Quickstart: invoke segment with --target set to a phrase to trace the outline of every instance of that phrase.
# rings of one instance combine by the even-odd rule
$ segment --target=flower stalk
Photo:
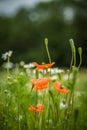
[[[48,38],[45,38],[45,45],[48,57],[49,61],[50,64],[51,62],[51,58],[48,47]]]

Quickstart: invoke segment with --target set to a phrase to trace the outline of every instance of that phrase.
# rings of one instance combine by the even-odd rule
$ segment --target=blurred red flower
[[[35,65],[37,69],[41,69],[50,68],[56,63],[54,62],[53,62],[49,64],[39,64],[36,62],[32,63]]]
[[[57,80],[54,84],[54,86],[58,92],[61,92],[66,94],[70,91],[68,89],[61,85],[62,84],[58,81]]]
[[[41,90],[48,87],[49,85],[50,78],[41,78],[37,79],[33,79],[31,80],[34,85],[34,89],[37,90]]]
[[[37,106],[36,107],[32,106],[31,105],[28,109],[31,111],[36,112],[43,112],[43,108],[45,106],[42,104],[37,104]]]

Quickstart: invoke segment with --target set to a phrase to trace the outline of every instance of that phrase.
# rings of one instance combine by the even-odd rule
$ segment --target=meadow
[[[72,57],[71,61],[70,68],[66,68],[56,67],[53,66],[57,63],[51,61],[51,59],[48,47],[48,40],[46,37],[45,42],[46,48],[49,61],[49,63],[44,63],[38,64],[38,63],[34,61],[33,63],[26,64],[23,62],[18,63],[14,66],[9,66],[10,62],[10,59],[12,55],[12,51],[10,51],[6,53],[2,56],[7,62],[7,68],[4,64],[4,68],[1,68],[0,75],[0,129],[3,130],[86,130],[87,128],[87,104],[86,106],[87,98],[87,78],[86,80],[87,74],[87,70],[85,69],[81,69],[80,65],[81,67],[82,57],[81,59],[82,52],[81,48],[78,48],[78,52],[80,57],[80,62],[78,66],[76,66],[76,53],[74,43],[72,39],[70,41],[71,49],[72,53]]]

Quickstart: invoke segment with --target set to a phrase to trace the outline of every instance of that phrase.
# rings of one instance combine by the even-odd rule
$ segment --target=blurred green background
[[[2,53],[3,53],[9,50],[13,50],[12,62],[15,63],[22,61],[24,61],[27,63],[31,62],[36,61],[40,63],[44,61],[44,62],[48,62],[48,60],[44,44],[44,38],[48,36],[49,42],[49,48],[52,60],[53,61],[55,61],[58,66],[67,66],[67,68],[70,64],[71,56],[71,51],[69,43],[69,39],[73,37],[76,47],[77,47],[81,46],[83,50],[83,61],[82,66],[85,67],[87,66],[87,0],[45,0],[38,0],[37,4],[31,7],[30,6],[26,8],[27,7],[20,6],[20,8],[17,8],[16,12],[14,14],[8,15],[4,13],[0,13],[0,56],[1,57]],[[6,4],[4,7],[9,6],[9,10],[11,7],[8,1]],[[79,63],[79,58],[77,54],[77,66]],[[1,65],[4,61],[0,58],[0,63]],[[11,5],[14,0],[7,0],[11,1]],[[17,4],[19,0],[15,3]],[[0,2],[1,4],[2,0]]]
[[[45,37],[48,37],[49,41],[49,48],[52,60],[56,62],[56,66],[60,67],[64,67],[64,66],[68,67],[70,66],[71,56],[71,49],[69,43],[69,38],[73,38],[76,47],[77,49],[80,45],[82,47],[83,51],[82,59],[83,57],[82,67],[87,67],[87,0],[5,0],[0,0],[0,58],[1,56],[2,58],[2,54],[10,50],[13,50],[13,54],[11,58],[12,63],[17,63],[21,61],[25,61],[26,63],[33,62],[35,61],[40,63],[43,62],[48,62],[48,59],[47,54],[45,49],[44,40]],[[76,92],[80,91],[80,95],[77,102],[77,107],[79,111],[78,122],[77,120],[78,130],[86,130],[87,128],[87,90],[87,69],[82,69],[79,74],[76,86]],[[26,5],[28,6],[23,6],[25,2],[29,1],[27,2],[34,1],[38,1],[37,3],[32,6],[28,4]],[[12,12],[11,8],[12,9],[14,4],[16,4],[17,8]],[[77,53],[77,66],[79,63],[79,57]],[[1,58],[0,59],[0,65],[4,64],[3,63],[3,59]],[[0,72],[2,78],[0,80],[4,81],[3,78],[3,73]],[[18,7],[19,1],[22,2],[22,6],[19,6]],[[5,11],[4,13],[2,12]]]

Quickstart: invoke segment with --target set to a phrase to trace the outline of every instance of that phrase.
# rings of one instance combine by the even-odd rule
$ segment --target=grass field
[[[76,92],[78,96],[78,99],[75,100],[77,100],[76,103],[76,107],[78,110],[78,116],[77,127],[78,129],[76,130],[80,129],[81,130],[86,130],[87,128],[87,122],[86,124],[87,120],[87,102],[86,104],[87,100],[87,69],[81,69],[78,75],[77,81],[75,89],[76,89]]]
[[[0,125],[0,129],[3,130],[86,130],[87,128],[87,103],[86,105],[87,99],[87,69],[80,69],[80,68],[82,61],[82,49],[80,46],[78,49],[79,56],[80,60],[78,66],[76,66],[76,49],[74,43],[72,39],[70,39],[70,43],[72,54],[71,62],[70,64],[70,68],[60,69],[58,67],[54,67],[55,62],[51,62],[51,58],[49,53],[48,44],[48,40],[49,39],[45,38],[45,44],[48,57],[49,61],[49,63],[45,63],[39,64],[36,62],[34,62],[30,64],[25,64],[24,62],[20,62],[20,63],[13,66],[10,62],[10,58],[12,54],[12,51],[6,52],[6,53],[2,55],[2,59],[7,60],[7,68],[6,65],[2,66],[6,68],[0,70]]]
[[[53,82],[55,82],[55,80],[57,80],[61,82],[66,86],[67,86],[67,80],[65,80],[65,78],[61,78],[60,73],[55,75],[59,76],[57,78],[57,79],[53,79],[50,83],[50,91],[48,87],[46,90],[44,90],[36,91],[32,89],[33,85],[31,81],[31,79],[35,78],[38,74],[36,72],[36,68],[34,73],[33,70],[31,70],[25,71],[25,69],[14,68],[10,73],[9,71],[9,75],[7,78],[7,72],[3,71],[1,71],[0,76],[0,122],[0,129],[3,130],[35,130],[33,129],[40,130],[54,130],[58,129],[65,130],[74,130],[72,129],[79,130],[86,130],[87,128],[87,78],[87,71],[86,69],[82,69],[78,72],[74,92],[74,100],[73,111],[70,116],[68,113],[68,109],[65,109],[65,105],[70,105],[69,110],[69,113],[71,112],[72,104],[64,103],[60,108],[59,104],[62,101],[70,102],[68,101],[69,97],[65,95],[67,94],[62,94],[58,95],[59,93],[55,90],[53,86]],[[34,106],[38,103],[37,102],[41,104],[42,102],[45,106],[43,112],[36,113],[29,110],[29,106]],[[66,72],[62,73],[61,72],[62,77],[64,77],[65,74],[66,76]],[[39,75],[42,76],[42,72],[39,72]],[[65,120],[65,116],[69,118],[69,119]],[[52,79],[54,75],[53,73],[52,77]],[[48,78],[49,72],[47,76]],[[67,112],[67,114],[64,113]]]

